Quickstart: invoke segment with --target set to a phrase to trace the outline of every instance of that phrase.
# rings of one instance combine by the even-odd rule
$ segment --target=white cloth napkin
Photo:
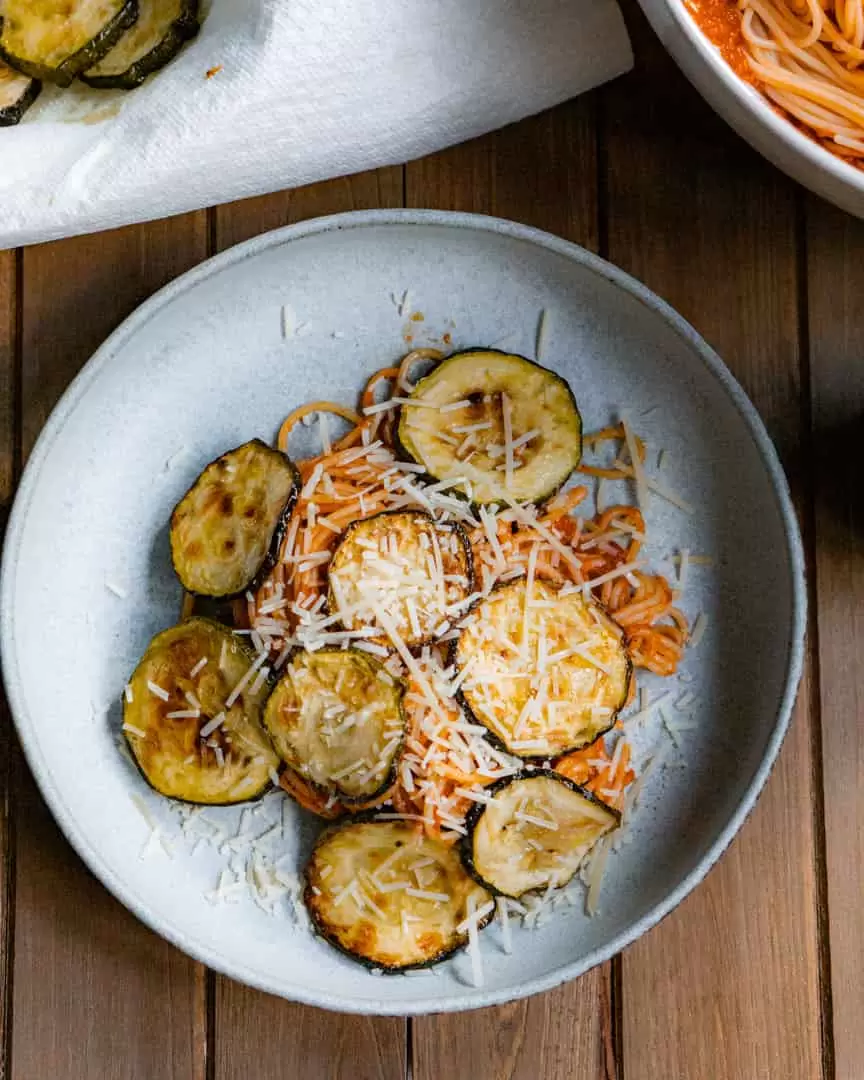
[[[213,0],[198,38],[162,72],[133,93],[93,91],[78,85],[64,92],[49,87],[18,128],[0,129],[0,248],[114,227],[415,158],[540,111],[626,71],[633,62],[628,39],[616,0]]]

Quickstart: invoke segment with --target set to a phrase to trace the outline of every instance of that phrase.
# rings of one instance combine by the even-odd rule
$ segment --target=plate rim
[[[394,208],[347,212],[309,219],[258,235],[208,259],[161,288],[123,320],[83,366],[53,408],[33,447],[19,482],[5,535],[0,572],[0,658],[10,713],[32,774],[63,835],[100,883],[151,930],[214,971],[268,993],[313,1006],[359,1015],[403,1016],[462,1011],[506,1003],[552,989],[574,979],[621,952],[677,907],[707,875],[741,828],[768,779],[789,726],[802,672],[807,614],[806,564],[801,536],[788,485],[778,454],[754,405],[720,357],[678,312],[635,278],[581,246],[534,227],[488,215],[449,211]],[[578,960],[515,987],[492,990],[478,989],[467,995],[428,995],[398,1007],[397,1003],[369,996],[362,999],[298,987],[277,987],[255,970],[228,960],[166,922],[106,863],[80,827],[51,778],[35,734],[37,727],[24,705],[21,677],[17,669],[12,595],[24,525],[43,466],[55,441],[97,375],[121,346],[161,310],[207,278],[266,251],[314,234],[392,225],[433,226],[491,233],[526,242],[563,256],[610,282],[659,316],[691,348],[727,394],[753,440],[776,499],[784,531],[791,572],[792,612],[784,688],[766,749],[740,801],[699,861],[660,902],[612,939]]]

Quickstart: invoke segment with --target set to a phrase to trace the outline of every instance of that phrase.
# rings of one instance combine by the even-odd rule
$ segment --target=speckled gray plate
[[[699,882],[733,837],[765,781],[787,725],[801,666],[805,605],[801,548],[784,476],[758,416],[723,364],[684,321],[637,282],[578,247],[529,228],[481,216],[383,210],[311,221],[260,237],[208,262],[159,293],[121,326],[83,370],[57,407],[29,460],[8,530],[2,576],[2,653],[5,682],[28,761],[63,831],[96,875],[140,918],[182,949],[228,975],[289,998],[351,1012],[416,1014],[498,1003],[555,986],[606,959],[650,928]],[[641,755],[664,755],[665,766],[654,769],[632,826],[632,842],[610,857],[598,915],[589,920],[578,905],[556,913],[537,930],[519,929],[508,957],[494,927],[483,933],[486,985],[472,987],[464,956],[418,977],[376,977],[341,957],[288,918],[271,917],[248,900],[225,906],[206,902],[223,859],[210,847],[192,852],[175,836],[172,856],[147,841],[149,828],[130,796],[138,794],[165,828],[167,810],[118,753],[119,694],[149,636],[175,619],[179,593],[169,565],[166,524],[172,506],[207,460],[255,434],[270,438],[290,407],[321,396],[352,403],[367,374],[403,353],[408,332],[418,345],[451,335],[454,347],[493,342],[534,356],[538,315],[547,312],[541,360],[571,380],[589,430],[624,407],[652,449],[669,451],[661,479],[697,508],[690,517],[655,497],[649,510],[650,554],[662,566],[677,549],[713,556],[713,568],[691,565],[683,605],[688,614],[708,613],[708,632],[686,658],[684,683],[672,688],[670,703],[689,694],[694,706],[677,750],[652,720],[638,725]],[[310,833],[289,807],[284,866],[299,867]],[[239,810],[211,812],[230,830]]]

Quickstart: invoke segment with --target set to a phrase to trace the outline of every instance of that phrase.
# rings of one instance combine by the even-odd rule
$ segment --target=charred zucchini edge
[[[169,27],[165,35],[155,47],[129,67],[126,71],[112,75],[90,75],[93,65],[79,75],[79,80],[94,89],[109,89],[132,90],[138,87],[152,74],[168,65],[180,51],[187,42],[195,38],[200,30],[199,14],[200,0],[184,0],[183,10],[180,15]]]
[[[256,437],[219,455],[201,469],[193,482],[176,503],[169,519],[169,534],[171,529],[174,513],[195,487],[205,472],[220,459],[250,443],[258,444],[269,452],[281,455],[294,473],[294,488],[281,512],[273,533],[268,551],[260,567],[250,582],[243,587],[233,592],[217,596],[190,589],[184,584],[177,568],[172,544],[171,560],[174,571],[186,591],[194,597],[209,600],[224,601],[243,596],[247,590],[254,592],[260,587],[279,561],[280,549],[288,530],[290,519],[297,501],[302,485],[300,473],[294,461],[281,451],[271,446],[259,438]]]
[[[430,959],[402,966],[387,966],[352,952],[327,932],[315,915],[315,908],[310,899],[315,897],[307,872],[319,846],[333,833],[354,824],[372,823],[378,820],[380,811],[371,810],[339,819],[326,827],[318,836],[312,851],[303,869],[304,888],[303,900],[315,934],[344,956],[372,971],[379,971],[384,975],[399,975],[405,972],[430,968],[446,960],[467,947],[469,939],[467,934],[455,945],[447,947]],[[495,909],[477,923],[478,931],[484,929],[495,917]],[[474,882],[482,887],[487,888],[463,863],[463,867]]]
[[[278,755],[284,770],[298,776],[301,782],[328,797],[333,796],[337,805],[353,816],[353,820],[371,804],[377,805],[384,795],[393,788],[398,778],[398,769],[403,755],[408,734],[408,723],[404,706],[406,687],[403,680],[391,676],[397,697],[397,708],[402,724],[402,736],[383,781],[374,792],[358,796],[346,795],[337,788],[328,788],[305,777]],[[286,675],[286,670],[296,655],[308,651],[299,646],[292,650],[279,677],[273,681],[269,693],[262,706],[262,726],[276,749],[275,739],[266,720],[268,706],[273,695]],[[346,649],[333,647],[321,649],[315,652],[352,654],[386,671],[382,663],[366,652],[350,647]],[[300,801],[288,791],[295,802],[302,806]],[[316,812],[304,807],[310,813]]]
[[[620,825],[622,817],[621,812],[610,806],[587,789],[560,773],[550,768],[531,767],[522,770],[511,776],[506,776],[483,790],[485,794],[494,798],[495,794],[505,789],[515,782],[538,778],[544,778],[556,781],[610,813],[616,820],[615,829]],[[473,804],[465,816],[466,835],[462,837],[459,844],[460,856],[467,873],[479,884],[493,895],[513,899],[484,879],[477,870],[474,862],[473,847],[474,832],[488,805],[486,802]],[[569,879],[558,887],[563,888],[572,881],[578,871],[578,866]],[[521,895],[539,892],[540,888],[531,890]]]
[[[480,345],[476,345],[464,348],[441,359],[419,379],[411,393],[412,397],[424,381],[443,366],[452,360],[477,352],[492,353],[505,356],[517,356],[526,363],[542,371],[565,387],[579,422],[578,449],[578,461],[570,473],[539,497],[521,502],[537,506],[549,501],[566,485],[582,458],[584,450],[584,425],[575,395],[568,381],[556,372],[536,361],[522,355]],[[403,409],[400,405],[398,422],[394,425],[393,434],[396,458],[421,466],[426,470],[426,463],[413,454],[402,439],[402,419],[405,414]],[[465,493],[453,488],[452,494],[465,500],[472,507],[477,508],[483,505],[498,506],[507,505],[501,500],[496,500],[486,503],[468,499]],[[443,479],[425,471],[419,475],[421,479],[431,483]]]
[[[94,37],[55,68],[17,57],[6,50],[2,43],[4,17],[0,14],[0,58],[16,70],[33,78],[50,82],[61,87],[68,87],[80,73],[98,62],[114,47],[128,28],[136,22],[139,12],[139,0],[126,0],[124,5]]]
[[[31,80],[24,92],[13,104],[0,109],[0,127],[9,127],[17,125],[30,107],[40,95],[42,88],[42,83],[37,79],[31,76],[25,76]]]
[[[473,552],[466,528],[458,521],[438,521],[425,510],[408,507],[380,511],[365,518],[357,519],[349,524],[339,538],[328,567],[327,603],[329,611],[335,614],[339,608],[334,601],[329,583],[329,571],[338,550],[355,530],[368,523],[387,516],[409,516],[418,517],[438,527],[450,530],[457,536],[465,555],[465,576],[467,580],[466,597],[473,593],[476,583]],[[410,643],[411,648],[419,647],[436,641],[435,635],[431,634],[420,641]],[[449,620],[451,624],[466,616],[467,611]],[[382,630],[382,639],[387,637]]]
[[[217,807],[240,806],[258,802],[274,788],[272,780],[265,784],[260,791],[240,801],[228,801],[221,803],[200,803],[174,795],[167,795],[153,784],[141,765],[128,732],[120,728],[128,755],[138,773],[150,789],[161,797],[173,802],[196,807],[207,806]],[[129,677],[130,680],[138,670],[149,648],[159,635],[190,621],[202,621],[212,624],[237,638],[240,646],[254,662],[254,654],[242,639],[235,634],[232,628],[207,616],[194,615],[189,618],[158,632],[151,639],[136,663]],[[121,724],[125,722],[126,700],[121,703]],[[269,743],[271,737],[261,721],[261,728]],[[281,766],[281,760],[276,767]]]
[[[608,725],[598,732],[596,736],[588,742],[578,743],[549,754],[532,755],[524,753],[518,753],[508,748],[503,739],[488,727],[486,723],[473,710],[461,687],[457,690],[456,699],[468,718],[485,729],[484,736],[497,750],[527,763],[545,762],[588,747],[592,745],[614,728],[621,711],[627,704],[635,671],[633,662],[623,636],[623,627],[622,632],[622,640],[627,666],[627,677],[621,703],[611,716]],[[462,617],[464,619],[499,589],[506,588],[521,579],[517,578],[504,582],[498,582],[485,597],[479,598]],[[458,650],[460,637],[452,641],[448,650],[448,664],[452,664],[458,669]],[[618,625],[602,603],[591,595],[591,599],[607,619]]]

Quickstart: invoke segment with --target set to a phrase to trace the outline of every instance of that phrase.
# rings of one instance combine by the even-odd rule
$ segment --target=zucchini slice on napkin
[[[150,75],[168,64],[187,42],[199,32],[199,0],[139,0],[140,10],[137,23],[127,32],[107,55],[81,75],[81,81],[96,89],[135,89]]]
[[[170,532],[173,563],[178,577],[187,592],[202,596],[227,597],[241,593],[272,569],[300,487],[299,473],[288,457],[255,438],[223,455],[208,465],[173,511]]]
[[[564,885],[573,878],[586,854],[600,838],[619,824],[620,815],[584,789],[552,770],[535,770],[504,779],[486,791],[491,801],[474,805],[465,821],[468,834],[462,842],[463,861],[477,881],[492,892],[515,899],[531,891]]]
[[[187,802],[218,805],[242,802],[259,797],[271,782],[279,761],[264,730],[261,719],[263,700],[266,694],[266,668],[234,633],[212,620],[196,617],[161,633],[152,640],[130,680],[125,694],[123,730],[133,755],[146,780],[161,794]]]
[[[429,837],[409,822],[374,819],[354,821],[328,829],[318,841],[305,871],[306,885],[304,899],[316,930],[333,945],[364,965],[390,972],[428,966],[442,960],[468,942],[469,930],[486,924],[494,909],[489,894],[466,873],[456,849]]]
[[[627,700],[632,668],[621,628],[580,587],[566,586],[560,590],[541,580],[534,580],[529,591],[527,579],[522,578],[495,588],[464,620],[465,625],[452,653],[458,670],[471,666],[461,687],[462,701],[501,749],[525,759],[542,759],[557,756],[589,744],[613,726],[618,712]]]
[[[41,83],[37,80],[16,71],[0,60],[0,127],[16,125],[41,92]]]
[[[470,546],[465,532],[458,524],[437,522],[424,511],[386,511],[356,522],[347,529],[330,562],[329,577],[329,607],[348,631],[376,626],[387,634],[393,630],[408,646],[418,646],[440,635],[462,614],[473,583],[473,565]]]
[[[565,482],[581,460],[581,419],[572,391],[563,378],[523,357],[487,349],[477,349],[451,355],[417,383],[410,397],[417,405],[402,405],[397,437],[402,451],[437,480],[453,480],[464,476],[470,484],[463,489],[473,502],[483,504],[514,501],[538,503],[550,498]]]
[[[263,721],[276,749],[285,764],[306,780],[337,795],[340,803],[366,803],[391,786],[405,736],[405,721],[402,709],[403,688],[374,657],[356,650],[323,649],[313,652],[296,650],[267,702]]]
[[[0,12],[0,57],[17,70],[36,79],[43,79],[64,87],[69,86],[76,76],[96,63],[109,52],[138,17],[138,0],[4,0]]]

